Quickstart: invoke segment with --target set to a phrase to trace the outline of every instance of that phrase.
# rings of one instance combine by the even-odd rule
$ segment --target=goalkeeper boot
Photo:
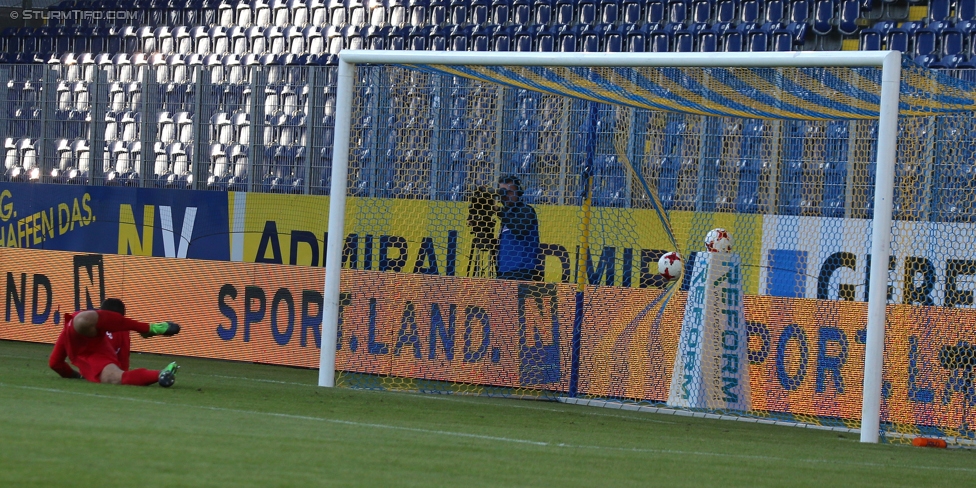
[[[175,383],[176,374],[180,367],[176,362],[172,362],[159,372],[158,383],[161,387],[167,388],[171,386]]]
[[[179,325],[173,322],[165,321],[150,324],[148,333],[140,333],[145,338],[147,338],[159,335],[168,336],[172,336],[178,334],[181,329]]]

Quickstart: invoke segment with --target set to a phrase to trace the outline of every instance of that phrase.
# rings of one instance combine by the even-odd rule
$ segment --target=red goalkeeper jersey
[[[63,377],[72,378],[77,376],[72,368],[64,360],[69,358],[73,365],[79,369],[81,376],[93,382],[100,382],[100,375],[103,369],[109,364],[114,364],[124,371],[129,370],[130,342],[130,336],[128,331],[122,332],[100,332],[94,337],[83,336],[75,331],[72,322],[74,314],[65,314],[66,323],[56,342],[49,360],[49,366]]]

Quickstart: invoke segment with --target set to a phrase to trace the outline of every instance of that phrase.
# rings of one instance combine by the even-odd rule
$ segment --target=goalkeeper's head
[[[108,298],[103,301],[100,308],[101,310],[105,310],[112,311],[124,316],[126,313],[126,308],[124,303],[122,300],[115,298]]]

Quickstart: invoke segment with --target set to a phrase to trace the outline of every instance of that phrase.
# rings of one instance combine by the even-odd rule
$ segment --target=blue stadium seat
[[[760,29],[757,29],[752,31],[745,36],[746,41],[745,50],[753,52],[765,52],[769,50],[769,41],[770,43],[769,33]]]
[[[882,40],[882,33],[873,28],[860,30],[859,37],[859,49],[863,51],[874,51],[881,50]]]
[[[622,6],[620,0],[600,0],[598,22],[604,24],[612,24],[616,25],[620,19]]]
[[[441,26],[447,23],[448,17],[448,0],[430,0],[428,16],[428,23],[433,26]],[[355,15],[353,19],[350,23],[355,24],[361,24],[364,22],[359,22]],[[360,5],[357,7],[361,10],[364,10],[364,6]],[[360,0],[354,0],[358,2]]]
[[[662,30],[651,32],[648,38],[648,52],[670,52],[670,44],[671,36],[666,32]]]
[[[481,52],[490,50],[492,34],[497,25],[476,25],[471,33],[470,40],[471,46],[468,48],[473,51],[477,51]]]
[[[860,0],[840,0],[839,13],[837,21],[837,27],[839,32],[844,35],[853,35],[858,31],[859,27],[857,23],[860,16]]]
[[[597,21],[598,16],[597,13],[597,7],[596,0],[577,0],[576,5],[578,19],[575,19],[575,23],[590,25],[594,25]]]
[[[718,0],[715,6],[714,13],[715,23],[731,23],[736,21],[736,2],[732,0]]]
[[[524,24],[532,24],[549,25],[554,17],[556,5],[554,0],[530,0],[528,16],[530,20]]]
[[[552,52],[556,51],[558,42],[558,26],[550,26],[536,33],[536,50],[539,52]]]
[[[668,8],[667,16],[667,20],[669,23],[680,24],[684,24],[689,21],[691,5],[689,0],[668,0],[667,10]]]
[[[765,4],[764,15],[764,23],[770,23],[785,24],[785,20],[787,19],[786,12],[786,0],[767,0]]]
[[[722,50],[726,52],[739,52],[743,50],[743,34],[736,30],[729,30],[722,35]]]
[[[940,52],[942,56],[960,55],[964,53],[965,49],[965,39],[962,32],[958,29],[954,28],[946,28],[939,33],[941,38],[938,43],[941,47]]]
[[[910,36],[914,37],[915,33],[920,29],[927,27],[927,23],[923,21],[910,21],[901,23],[900,28],[904,29]]]
[[[603,40],[603,47],[602,51],[607,52],[625,52],[626,44],[626,37],[625,33],[622,29],[611,24],[602,24],[596,28],[601,32]]]
[[[471,0],[450,0],[448,6],[448,22],[453,25],[467,25],[469,22],[470,8]]]
[[[659,24],[665,21],[665,5],[664,0],[647,0],[645,6],[645,22],[651,24]]]
[[[814,0],[813,6],[812,23],[813,32],[819,35],[828,35],[833,29],[832,21],[834,12],[833,0]]]
[[[625,0],[622,5],[622,23],[630,25],[631,24],[637,24],[643,22],[644,18],[643,14],[644,2],[640,0]]]
[[[675,32],[672,36],[673,51],[678,52],[690,52],[694,51],[694,44],[695,38],[691,32],[686,29],[682,29]]]
[[[810,0],[793,0],[790,4],[790,11],[789,22],[786,26],[786,30],[793,36],[793,43],[799,45],[803,45],[807,37],[807,32],[810,26],[809,22],[810,14]]]
[[[890,29],[885,39],[885,45],[887,49],[900,51],[904,54],[907,54],[909,50],[909,33],[899,27]]]
[[[971,2],[963,0],[957,0],[955,3],[954,19],[957,21],[972,21],[976,20],[976,2]]]
[[[935,31],[927,28],[921,28],[916,31],[914,35],[914,57],[925,56],[934,56],[937,52],[937,35]]]
[[[606,41],[605,37],[606,33],[615,27],[611,24],[598,24],[594,26],[584,26],[580,31],[578,39],[580,44],[579,51],[584,52],[601,52],[605,50],[606,45]]]
[[[948,20],[954,4],[963,3],[973,3],[962,0],[928,0],[928,12],[927,19],[930,21],[941,21]]]
[[[578,52],[580,45],[581,45],[578,37],[583,26],[575,25],[565,25],[560,27],[557,42],[557,51],[562,52]]]
[[[508,25],[510,16],[511,4],[511,0],[492,0],[491,11],[492,10],[490,23],[502,26]],[[569,4],[570,8],[572,8],[573,4],[567,0],[563,1]]]
[[[707,24],[711,22],[712,18],[712,8],[713,0],[692,0],[691,11],[688,21],[692,23],[703,24]]]
[[[793,51],[793,39],[790,33],[783,28],[772,28],[775,24],[765,24],[762,29],[767,35],[769,42],[769,49],[772,51]]]
[[[468,51],[469,49],[470,33],[472,29],[471,26],[456,25],[451,28],[449,36],[449,50],[454,51]],[[367,49],[376,49],[368,44]]]
[[[970,68],[973,66],[965,64],[966,60],[962,55],[956,54],[949,55],[945,55],[930,64],[929,67],[933,69],[949,69]]]
[[[513,0],[512,7],[510,14],[510,24],[517,26],[523,26],[531,23],[531,5],[530,0]]]
[[[476,25],[483,25],[487,23],[489,18],[489,13],[491,9],[491,4],[490,0],[471,0],[470,19],[470,23]]]
[[[758,23],[760,20],[760,10],[761,8],[759,0],[740,0],[739,9],[739,23]]]
[[[710,29],[700,29],[697,34],[696,44],[698,52],[716,52],[718,49],[718,37],[714,30]]]

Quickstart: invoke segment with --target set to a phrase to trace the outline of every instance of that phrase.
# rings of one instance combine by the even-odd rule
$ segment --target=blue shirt
[[[520,270],[542,269],[542,260],[540,243],[538,218],[533,208],[524,202],[519,201],[511,205],[506,205],[501,212],[501,227],[499,238],[498,272],[506,272]]]

